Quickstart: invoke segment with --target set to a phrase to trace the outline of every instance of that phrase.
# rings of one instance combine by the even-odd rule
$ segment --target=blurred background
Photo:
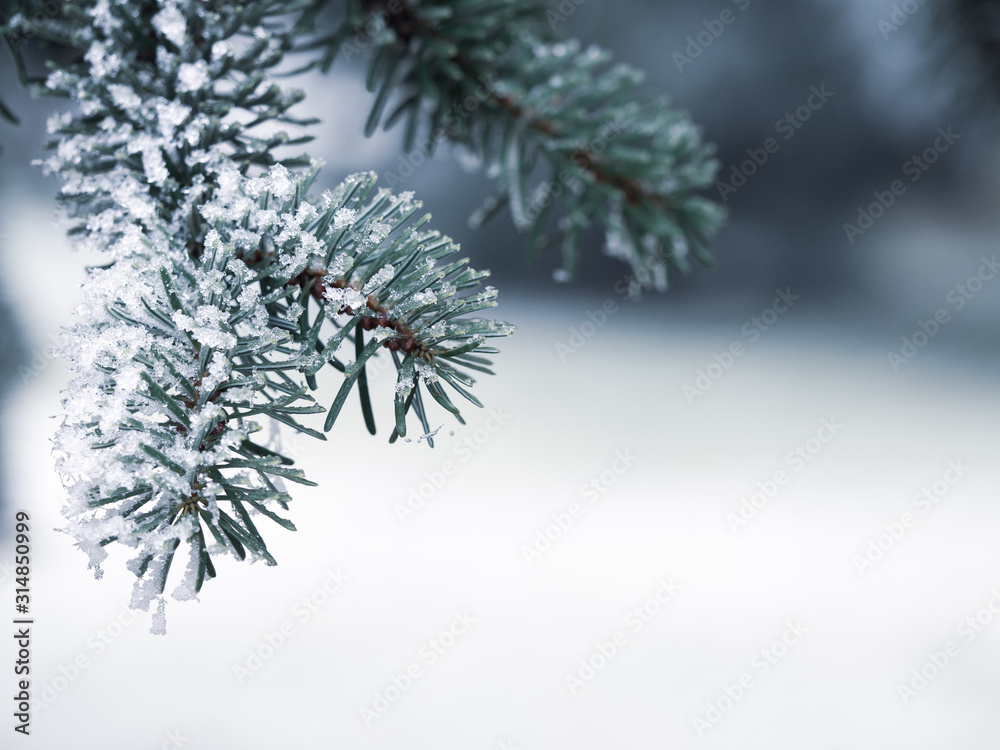
[[[726,200],[731,219],[712,245],[719,267],[675,278],[667,295],[630,299],[620,292],[628,269],[601,255],[596,234],[572,284],[553,283],[554,257],[526,265],[522,241],[503,214],[475,233],[465,223],[492,185],[442,152],[404,181],[479,267],[490,267],[502,297],[498,315],[518,325],[479,394],[491,410],[470,414],[466,428],[437,413],[438,443],[386,445],[392,376],[372,378],[380,435],[367,436],[357,406],[345,409],[330,446],[284,434],[285,447],[320,487],[295,489],[295,534],[269,528],[277,568],[223,563],[196,603],[169,603],[167,637],[149,636],[149,614],[127,612],[132,577],[114,556],[97,582],[60,528],[62,492],[49,451],[66,373],[51,352],[78,301],[86,258],[71,252],[53,213],[57,184],[35,169],[47,115],[63,102],[33,101],[18,89],[9,59],[0,61],[0,86],[22,125],[0,124],[0,494],[0,602],[13,601],[12,515],[26,509],[33,519],[33,735],[25,743],[36,747],[191,748],[552,748],[662,747],[876,749],[996,748],[1000,729],[1000,465],[999,322],[1000,150],[990,84],[936,0],[721,0],[693,3],[552,1],[564,33],[600,44],[648,73],[648,91],[669,93],[716,144],[724,181],[771,137],[779,146]],[[400,132],[360,136],[369,101],[358,66],[304,81],[310,93],[300,111],[324,119],[309,153],[325,158],[324,187],[357,170],[398,170]],[[906,189],[862,234],[845,231],[898,179]],[[735,19],[703,45],[715,24],[725,10]],[[15,659],[10,637],[1,658]]]

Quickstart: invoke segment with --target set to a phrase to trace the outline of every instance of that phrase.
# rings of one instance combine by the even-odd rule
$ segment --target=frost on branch
[[[217,215],[196,261],[173,237],[151,228],[132,227],[110,248],[116,260],[108,268],[92,272],[86,284],[87,295],[66,352],[72,378],[64,400],[65,418],[56,440],[58,467],[70,491],[69,530],[99,573],[107,544],[117,541],[137,549],[129,568],[138,576],[132,606],[146,610],[151,600],[162,594],[175,553],[181,546],[189,553],[188,574],[173,596],[192,599],[206,578],[215,575],[211,554],[226,551],[275,564],[251,518],[266,516],[292,530],[292,524],[274,511],[287,509],[288,495],[275,487],[275,476],[305,483],[302,473],[252,439],[260,426],[248,417],[275,409],[299,413],[322,410],[294,379],[305,360],[288,329],[298,321],[277,302],[288,297],[287,287],[262,297],[243,256],[258,251],[264,238],[296,233],[295,248],[315,246],[316,237],[298,227],[296,215],[266,190],[256,202],[223,193],[203,207],[204,215]],[[273,322],[267,306],[283,311],[280,326]],[[278,165],[268,175],[288,173]],[[278,206],[278,210],[258,208],[260,203]],[[300,254],[294,249],[277,263]],[[237,174],[239,184],[253,184]]]
[[[262,2],[236,7],[227,3],[162,0],[152,14],[136,3],[102,0],[66,5],[75,43],[87,50],[81,62],[54,71],[46,89],[74,98],[78,111],[50,119],[53,153],[42,166],[63,179],[62,198],[77,245],[106,253],[107,265],[90,272],[65,354],[71,376],[55,446],[58,469],[69,492],[66,530],[87,554],[98,577],[111,544],[133,548],[128,568],[137,576],[131,606],[144,610],[157,600],[154,629],[163,631],[168,575],[176,567],[174,599],[192,599],[215,573],[215,554],[275,564],[257,525],[270,520],[293,531],[283,480],[312,485],[289,460],[254,438],[267,420],[325,440],[325,435],[300,421],[327,410],[310,396],[321,369],[338,369],[343,381],[323,426],[328,432],[355,384],[369,429],[375,431],[364,363],[385,348],[399,369],[392,440],[404,434],[411,408],[428,432],[421,386],[442,406],[462,419],[442,384],[477,405],[469,371],[490,372],[485,338],[510,334],[511,326],[464,316],[495,305],[495,291],[478,289],[486,273],[471,270],[464,259],[437,264],[459,248],[427,227],[412,196],[375,189],[374,174],[355,175],[315,199],[309,195],[320,164],[303,157],[280,159],[274,152],[293,140],[274,123],[304,124],[287,113],[302,94],[282,90],[266,77],[290,45],[289,15],[308,7],[294,2]],[[341,348],[353,348],[353,362],[341,361]]]

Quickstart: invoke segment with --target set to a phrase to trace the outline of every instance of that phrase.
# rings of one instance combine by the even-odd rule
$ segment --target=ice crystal
[[[333,223],[334,229],[340,230],[352,224],[358,212],[350,209],[342,208],[337,210],[334,216]]]
[[[153,17],[152,21],[155,28],[169,41],[176,47],[182,48],[187,38],[187,24],[183,15],[175,3],[169,3],[158,13]]]
[[[391,264],[387,264],[373,275],[365,284],[362,291],[364,295],[369,295],[381,288],[392,278],[395,273],[395,269]]]
[[[181,63],[178,70],[178,90],[182,92],[188,92],[197,91],[205,87],[209,80],[208,69],[207,64],[203,61],[199,61],[195,63]]]

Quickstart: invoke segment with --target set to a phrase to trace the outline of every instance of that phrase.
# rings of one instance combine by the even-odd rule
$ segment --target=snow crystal
[[[253,211],[253,218],[255,227],[260,230],[266,230],[277,224],[279,219],[277,212],[270,209]]]
[[[226,290],[223,272],[217,269],[211,269],[202,273],[198,279],[198,284],[199,290],[204,296],[213,295],[222,295]]]
[[[391,225],[383,222],[376,222],[370,225],[369,230],[368,241],[373,244],[379,244],[387,237],[391,230]]]
[[[231,388],[226,390],[225,395],[226,402],[236,404],[251,403],[256,391],[251,387],[245,386],[243,387]]]
[[[199,112],[186,127],[183,133],[183,139],[188,145],[193,147],[198,145],[201,141],[203,132],[208,128],[211,122],[207,115]],[[188,162],[191,165],[198,163],[199,154],[196,152],[189,157]]]
[[[436,294],[430,290],[426,290],[413,295],[412,299],[416,306],[422,306],[434,304],[438,299]]]
[[[243,190],[247,196],[253,199],[257,199],[266,192],[268,188],[267,181],[261,178],[249,178],[244,181],[243,186]]]
[[[60,131],[72,122],[72,115],[68,112],[63,112],[61,113],[54,113],[47,118],[46,125],[46,129],[49,134],[53,134]]]
[[[155,28],[169,41],[176,47],[183,48],[187,38],[187,26],[185,18],[175,4],[171,3],[153,17],[152,21]]]
[[[436,428],[418,437],[417,440],[418,444],[424,441],[429,441],[438,434],[443,427],[443,423]]]
[[[94,8],[90,11],[90,15],[94,18],[95,26],[106,34],[110,34],[113,28],[119,23],[114,17],[110,9],[110,0],[98,0]]]
[[[159,69],[163,71],[171,71],[176,67],[177,61],[177,56],[168,50],[165,45],[157,45],[156,50],[156,64]]]
[[[324,296],[331,305],[331,313],[337,312],[338,307],[347,306],[354,308],[361,308],[365,306],[367,302],[367,296],[350,287],[343,288],[329,287],[324,291]]]
[[[46,79],[46,87],[52,90],[59,91],[63,91],[67,89],[73,79],[64,71],[58,70],[50,74]]]
[[[248,252],[255,250],[259,244],[261,239],[260,234],[241,228],[238,228],[232,233],[231,240],[235,248]],[[252,272],[247,278],[252,277]]]
[[[203,345],[218,349],[230,349],[236,346],[237,339],[234,334],[223,328],[228,316],[221,310],[213,305],[200,305],[197,310],[193,319],[181,311],[176,311],[173,316],[174,323],[182,330],[190,332],[195,339]]]
[[[333,221],[333,228],[338,231],[353,223],[358,213],[356,210],[345,208],[341,208],[334,214]]]
[[[433,365],[426,363],[419,359],[416,359],[415,366],[416,373],[420,380],[422,382],[426,385],[436,383],[440,380],[433,366]]]
[[[408,397],[414,386],[414,380],[410,379],[398,379],[395,388],[395,393],[399,396],[404,398]]]
[[[93,99],[82,99],[80,102],[80,110],[83,115],[87,117],[93,116],[102,111],[103,107],[102,103]]]
[[[327,284],[331,284],[343,276],[352,266],[354,262],[354,258],[350,255],[346,253],[341,253],[334,257],[328,269],[328,275],[325,279]]]
[[[151,141],[147,141],[143,146],[142,151],[142,157],[144,169],[147,178],[150,183],[155,185],[162,186],[169,176],[160,147]]]
[[[163,138],[169,141],[173,140],[175,131],[191,114],[191,109],[179,102],[160,99],[155,103],[159,131]]]
[[[240,258],[232,258],[227,265],[227,270],[233,274],[239,281],[244,282],[253,277],[253,273]]]
[[[217,41],[212,45],[211,53],[213,62],[220,60],[227,56],[232,55],[232,45],[226,41]]]
[[[291,197],[295,190],[295,182],[289,178],[288,169],[279,164],[272,167],[267,176],[267,185],[271,195],[279,200],[284,201]]]
[[[295,301],[290,304],[286,313],[283,317],[290,322],[296,322],[300,316],[304,313],[305,309],[299,302]]]
[[[366,295],[372,294],[386,284],[395,274],[395,268],[390,264],[388,264],[375,273],[364,286],[362,291]]]
[[[89,47],[84,57],[90,65],[91,76],[96,79],[100,79],[117,73],[120,67],[120,58],[116,55],[112,54],[108,54],[106,47],[101,43],[95,42]]]
[[[142,100],[131,87],[120,84],[112,84],[107,88],[115,104],[124,110],[138,110],[142,103]]]
[[[207,62],[201,60],[195,63],[182,63],[178,69],[178,92],[188,92],[201,90],[209,81]]]
[[[180,601],[185,601],[196,599],[197,595],[196,588],[197,576],[200,565],[200,551],[196,545],[190,545],[189,549],[188,562],[184,572],[184,576],[182,580],[171,594],[174,599]]]
[[[165,601],[162,597],[157,597],[157,607],[152,619],[150,633],[156,635],[166,635]]]

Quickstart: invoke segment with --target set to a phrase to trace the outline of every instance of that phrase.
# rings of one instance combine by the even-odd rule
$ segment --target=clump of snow
[[[333,228],[336,230],[340,230],[353,223],[357,215],[357,211],[352,209],[345,208],[341,208],[334,214],[333,223]]]
[[[349,287],[341,288],[330,287],[325,290],[324,295],[325,299],[331,304],[327,307],[335,314],[340,306],[349,306],[352,308],[361,308],[365,306],[367,302],[367,296],[353,288]]]
[[[164,8],[152,18],[152,22],[155,28],[169,41],[178,48],[183,48],[187,39],[187,22],[176,4],[171,2],[165,4]]]
[[[200,60],[195,63],[181,63],[178,69],[177,77],[178,81],[177,89],[181,92],[189,92],[198,91],[204,88],[209,83],[208,67],[206,61]]]
[[[395,269],[391,264],[387,264],[373,275],[365,284],[362,291],[364,295],[369,295],[380,289],[383,286],[395,275]]]

